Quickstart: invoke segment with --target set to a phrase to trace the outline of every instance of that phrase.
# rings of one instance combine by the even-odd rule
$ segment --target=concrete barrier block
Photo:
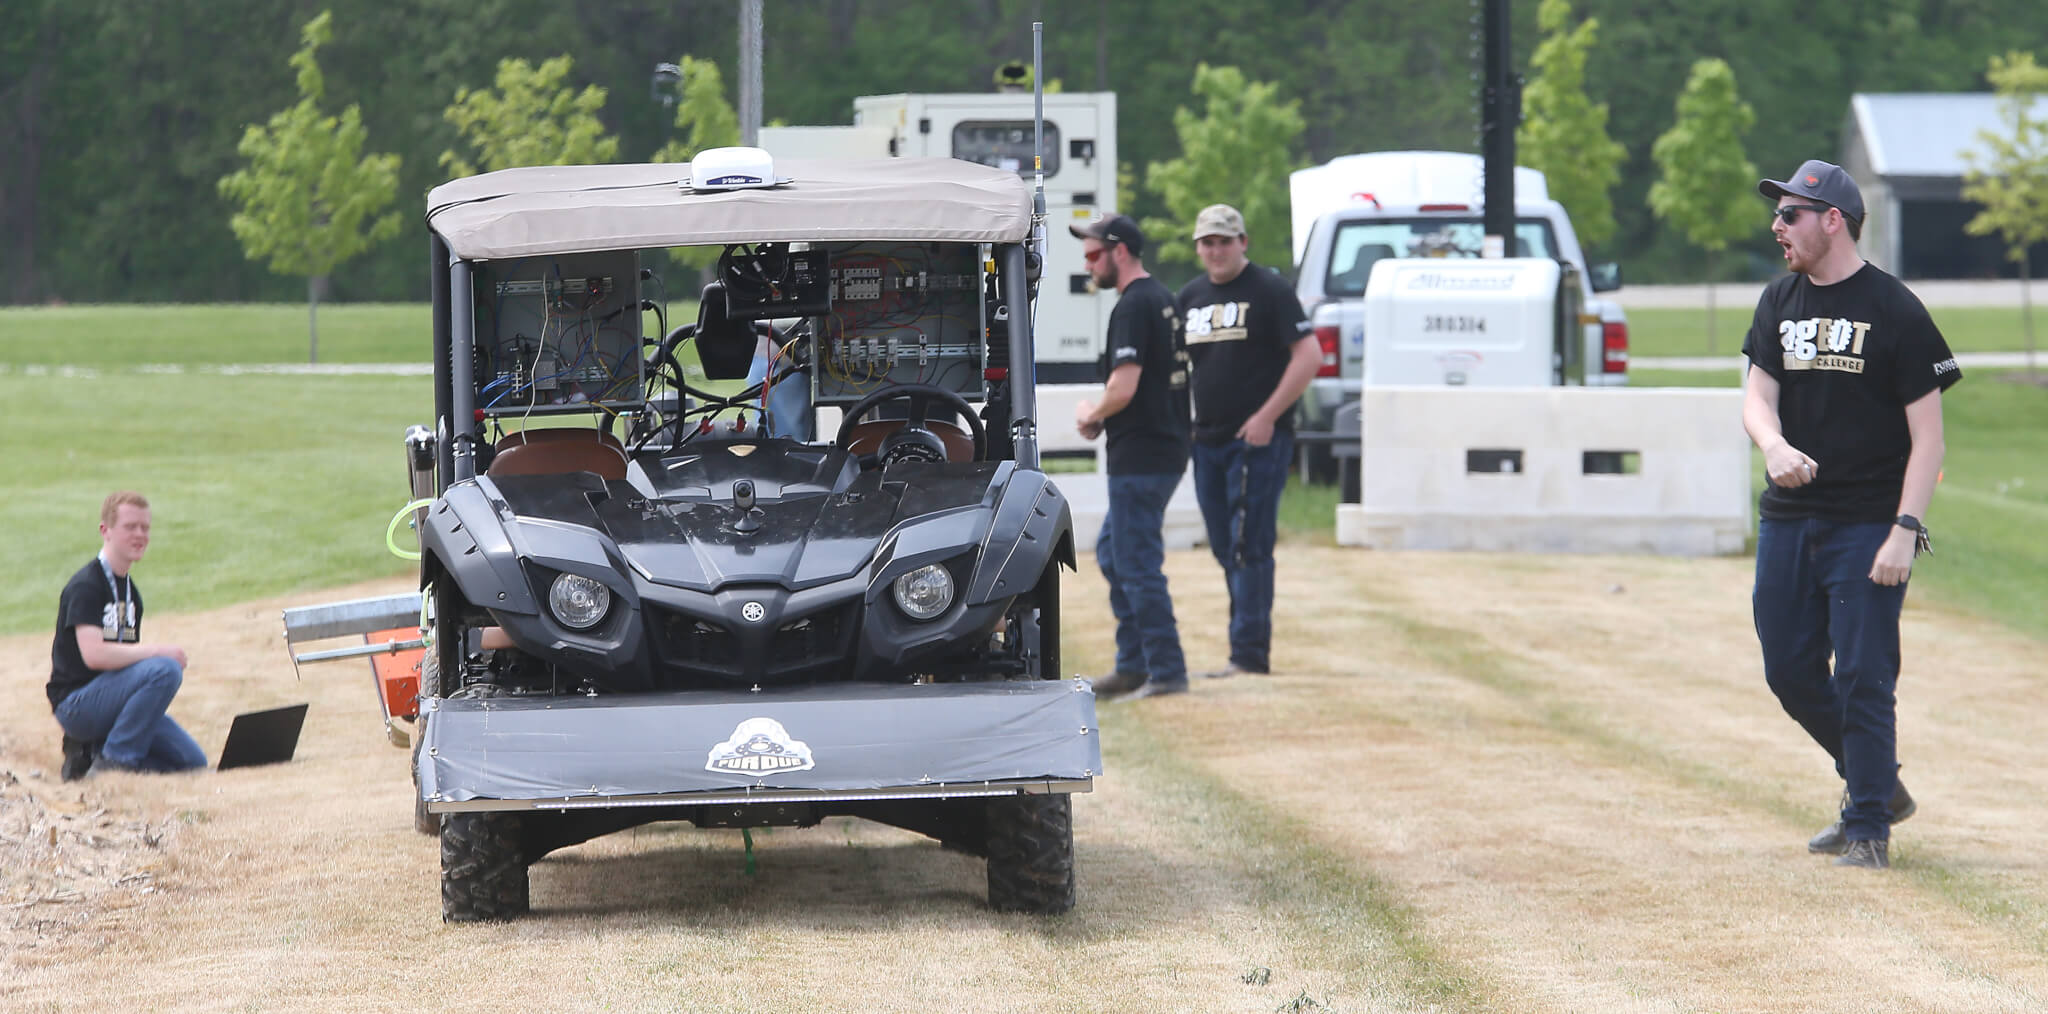
[[[1392,548],[1556,552],[1633,552],[1705,556],[1740,551],[1751,525],[1750,445],[1740,426],[1740,390],[1695,389],[1367,387],[1361,399],[1360,503],[1340,506],[1336,519],[1338,544]]]

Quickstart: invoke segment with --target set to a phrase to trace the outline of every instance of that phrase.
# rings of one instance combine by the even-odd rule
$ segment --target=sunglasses
[[[1086,263],[1092,264],[1104,256],[1111,249],[1108,245],[1091,250],[1084,251],[1084,259]]]
[[[1832,209],[1828,206],[1816,205],[1791,205],[1773,209],[1772,213],[1774,217],[1789,226],[1796,224],[1799,211],[1811,211],[1822,214]]]

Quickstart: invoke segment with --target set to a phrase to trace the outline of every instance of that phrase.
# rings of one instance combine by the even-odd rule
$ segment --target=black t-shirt
[[[1849,522],[1890,520],[1896,516],[1911,440],[1904,407],[1933,391],[1950,387],[1962,376],[1951,351],[1921,302],[1899,280],[1867,263],[1850,277],[1832,285],[1816,285],[1798,273],[1772,281],[1760,299],[1742,351],[1750,362],[1780,382],[1779,415],[1785,440],[1818,463],[1816,480],[1788,490],[1768,483],[1760,498],[1759,515],[1772,520],[1815,518]]]
[[[1292,287],[1279,274],[1249,262],[1233,280],[1218,286],[1202,274],[1182,287],[1177,301],[1186,327],[1186,342],[1194,369],[1193,404],[1196,439],[1211,445],[1229,442],[1279,385],[1290,359],[1293,344],[1312,331]],[[1292,412],[1284,412],[1276,422],[1275,430],[1292,430]]]
[[[85,665],[74,629],[81,624],[98,628],[106,641],[139,642],[143,598],[131,577],[113,577],[96,556],[69,579],[61,594],[52,649],[52,674],[46,689],[53,711],[69,694],[89,683],[99,673]]]
[[[1135,362],[1140,368],[1139,382],[1130,402],[1104,423],[1108,471],[1113,474],[1178,474],[1185,469],[1189,454],[1190,412],[1188,398],[1188,372],[1182,328],[1170,290],[1149,275],[1126,286],[1111,314],[1102,366],[1104,381],[1117,366]]]

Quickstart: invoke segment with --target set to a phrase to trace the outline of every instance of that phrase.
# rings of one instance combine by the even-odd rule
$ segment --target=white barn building
[[[1970,236],[1963,228],[1982,208],[1960,195],[1965,175],[1972,167],[1963,153],[1977,151],[1980,163],[1987,153],[1980,140],[1980,131],[2003,133],[1994,93],[1860,93],[1853,95],[1843,134],[1842,164],[1860,184],[1866,207],[1866,220],[1859,247],[1865,258],[1897,276],[1909,278],[1987,278],[2016,276],[2016,266],[2004,257],[2004,244],[1997,237]],[[2039,278],[2048,267],[2048,243],[2031,250],[2032,275]]]

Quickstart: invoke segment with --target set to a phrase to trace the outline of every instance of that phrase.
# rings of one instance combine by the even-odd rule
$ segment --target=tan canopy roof
[[[512,168],[452,181],[430,191],[427,218],[458,258],[473,260],[607,250],[768,241],[902,241],[1019,242],[1029,235],[1031,202],[1028,188],[1017,174],[951,158],[901,158],[868,160],[777,160],[775,174],[794,181],[777,188],[695,193],[683,185],[691,178],[688,164],[628,164]]]

